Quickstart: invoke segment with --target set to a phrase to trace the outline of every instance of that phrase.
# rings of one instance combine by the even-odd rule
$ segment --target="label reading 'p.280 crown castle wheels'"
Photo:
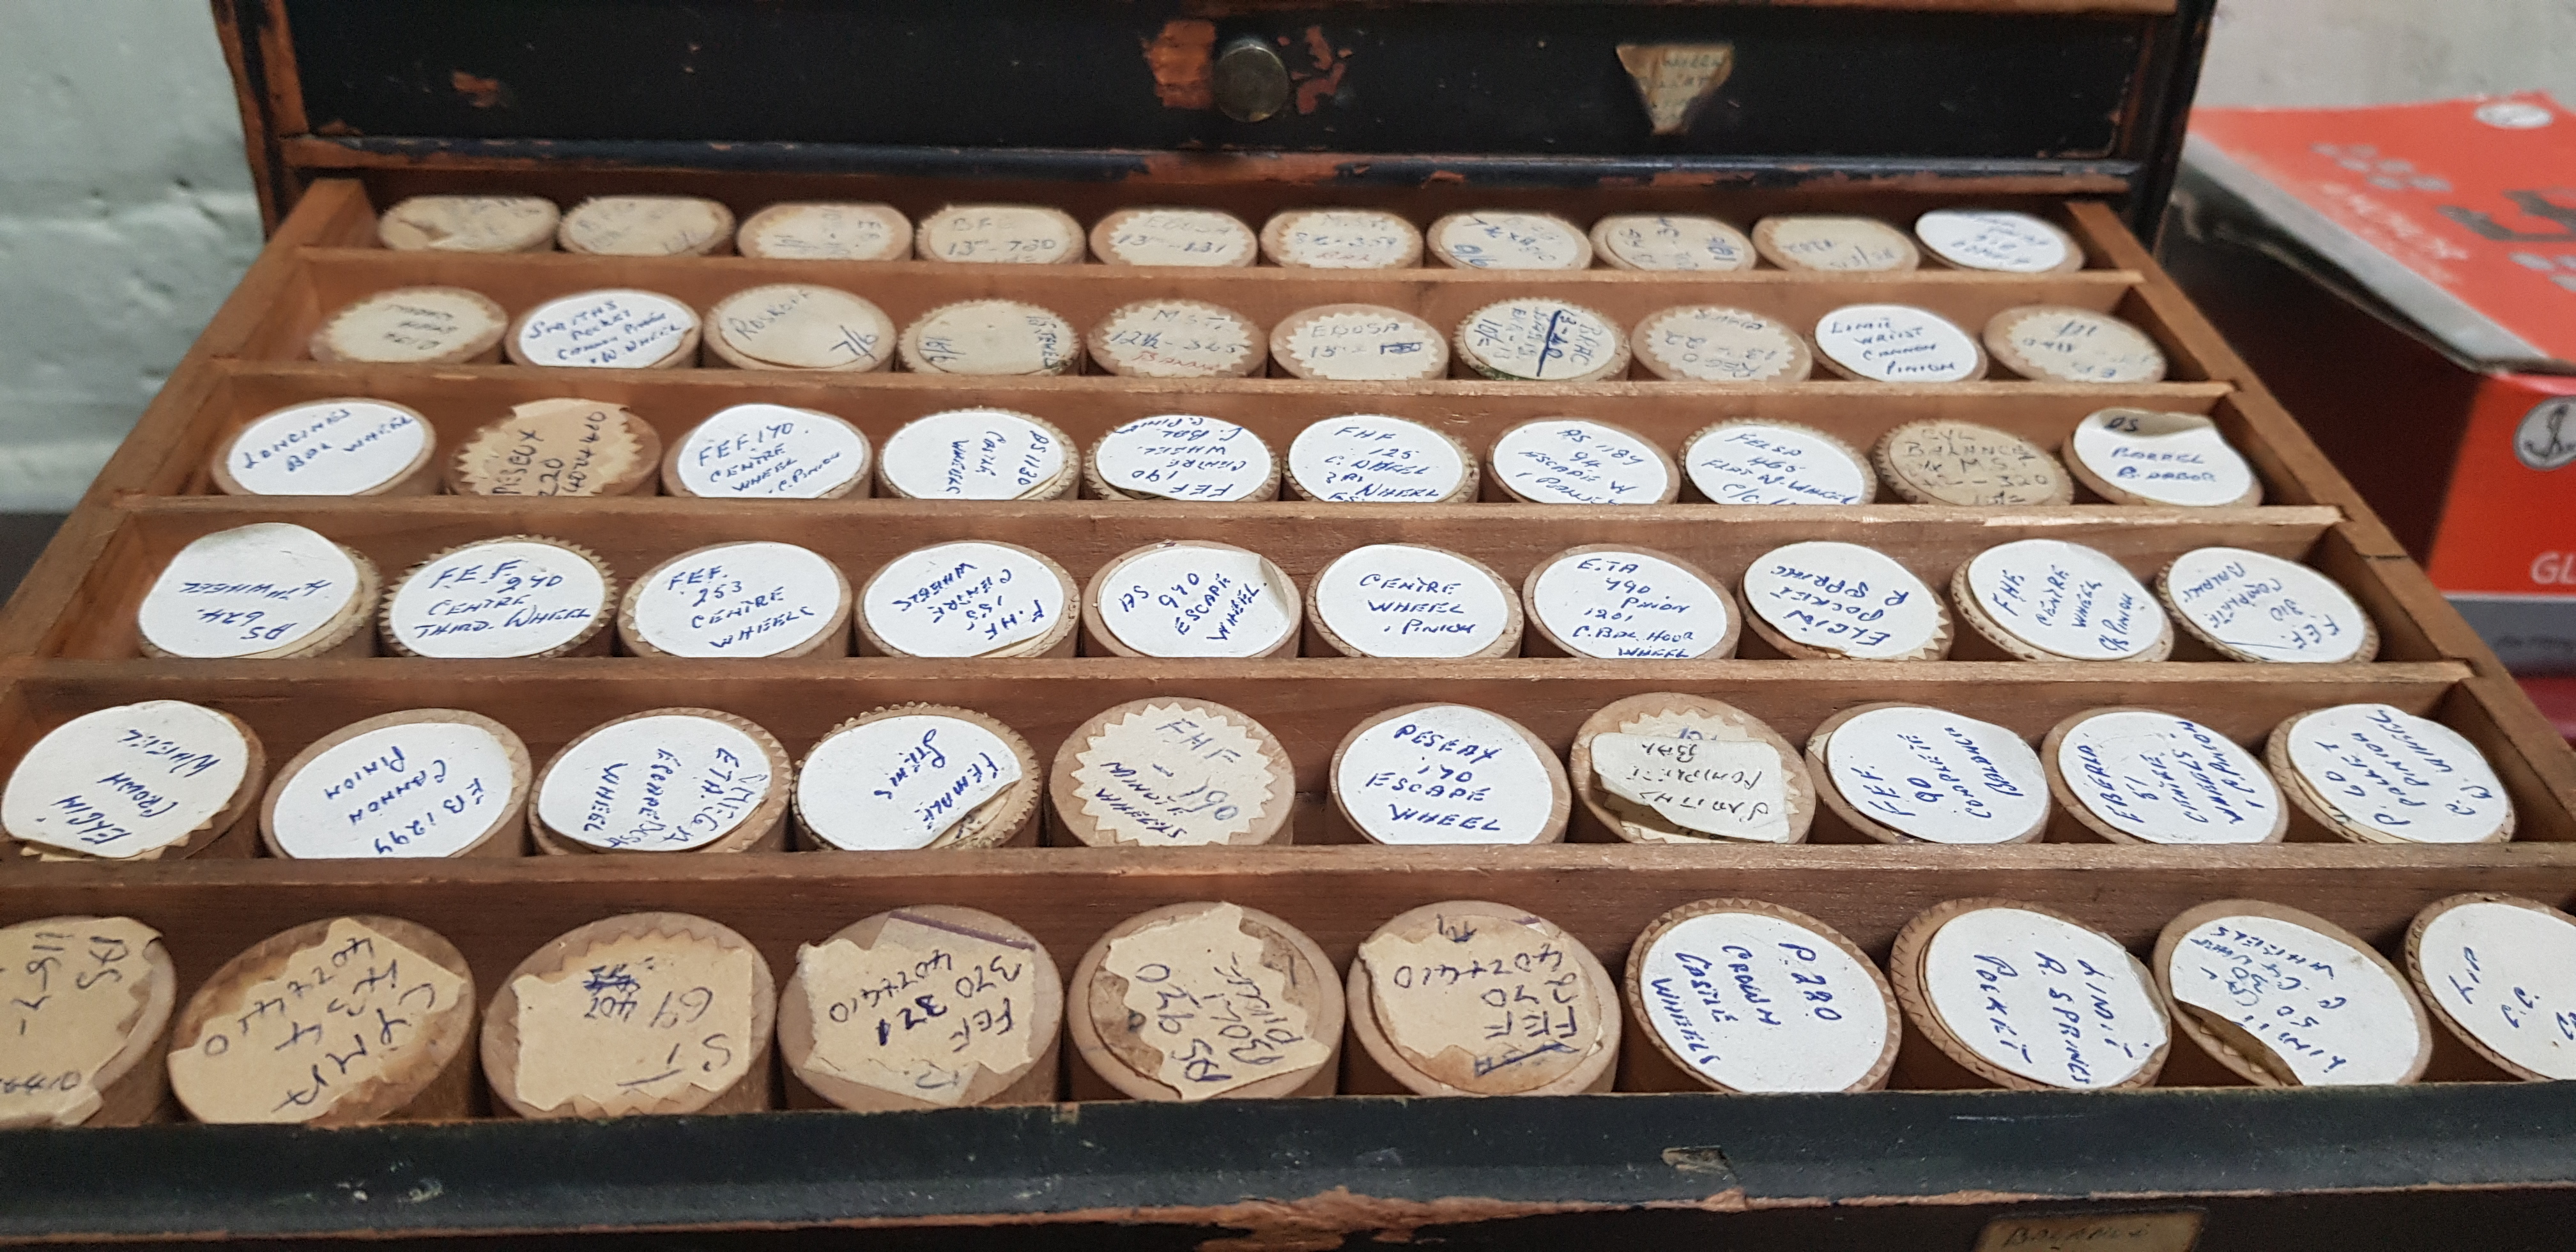
[[[1871,1074],[1885,1049],[1890,1024],[1883,995],[1868,970],[1831,940],[1779,917],[1751,912],[1715,912],[1685,919],[1666,930],[1648,947],[1639,969],[1640,1013],[1672,1052],[1694,1070],[1734,1091],[1751,1093],[1845,1091]]]

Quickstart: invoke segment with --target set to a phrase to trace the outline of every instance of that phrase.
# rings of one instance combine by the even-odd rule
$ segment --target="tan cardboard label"
[[[149,995],[149,968],[145,949],[160,936],[153,929],[127,917],[40,920],[0,929],[0,1126],[77,1125],[95,1112],[103,1101],[94,1076],[123,1049]]]
[[[1033,951],[1028,943],[900,913],[888,921],[869,950],[846,939],[799,947],[799,968],[815,1035],[811,1066],[853,1082],[940,1105],[960,1105],[980,1071],[1005,1074],[1026,1068],[1044,1046],[1030,1019],[1035,1001]]]
[[[1219,1096],[1275,1075],[1319,1065],[1332,1055],[1332,1045],[1311,1036],[1308,1010],[1290,999],[1288,974],[1261,964],[1263,941],[1242,932],[1243,909],[1222,903],[1196,916],[1153,925],[1109,943],[1100,968],[1127,981],[1123,1004],[1141,1021],[1136,1037],[1160,1055],[1153,1077],[1191,1101]]]
[[[592,948],[555,974],[521,976],[512,986],[518,1002],[517,1097],[530,1108],[551,1111],[579,1098],[612,1115],[642,1111],[694,1088],[714,1094],[729,1090],[759,1058],[752,1043],[755,953],[686,935],[625,936]]]
[[[1083,812],[1119,842],[1151,846],[1177,846],[1221,843],[1249,830],[1273,797],[1272,768],[1253,736],[1230,719],[1193,705],[1173,704],[1145,707],[1101,729],[1077,756]]]
[[[1429,933],[1380,933],[1362,946],[1377,1023],[1398,1051],[1424,1073],[1451,1086],[1484,1094],[1515,1094],[1535,1089],[1570,1074],[1602,1046],[1604,1006],[1566,936],[1551,924],[1530,916],[1515,920],[1480,915],[1441,918]]]
[[[514,406],[511,418],[479,435],[469,447],[462,478],[470,493],[487,495],[558,496],[592,496],[633,473],[642,451],[628,424],[626,412],[618,406],[575,399],[549,399]]]
[[[172,1085],[199,1121],[294,1123],[318,1119],[375,1080],[398,1076],[425,1061],[431,1041],[424,1027],[466,994],[466,979],[357,920],[334,918],[320,942],[295,951],[276,973],[246,989],[232,1013],[209,1020],[192,1046],[173,1050],[169,1058]]]

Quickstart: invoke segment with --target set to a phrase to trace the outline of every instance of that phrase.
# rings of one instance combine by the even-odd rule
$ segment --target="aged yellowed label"
[[[1568,937],[1545,920],[1476,914],[1439,917],[1427,932],[1378,934],[1361,946],[1377,1023],[1398,1052],[1424,1073],[1450,1086],[1483,1094],[1518,1094],[1566,1077],[1602,1047],[1604,1006]]]
[[[2201,1230],[2204,1214],[2197,1210],[2100,1215],[2008,1216],[1995,1218],[1986,1225],[1973,1252],[2159,1252],[2190,1252]]]
[[[561,496],[592,496],[627,478],[637,465],[642,449],[629,427],[627,412],[616,405],[575,399],[548,399],[517,405],[509,419],[482,432],[468,448],[461,477],[469,492],[482,495]]]
[[[183,1049],[175,1048],[169,1058],[172,1087],[200,1121],[292,1123],[318,1119],[377,1079],[397,1076],[423,1061],[433,1040],[426,1027],[465,996],[468,981],[420,953],[351,918],[333,919],[320,942],[294,951],[276,973],[247,988],[231,1011],[207,1021],[197,1039]]]
[[[962,1103],[980,1072],[1007,1074],[1025,1070],[1044,1046],[1033,1020],[1035,995],[1034,950],[1025,940],[979,932],[943,922],[900,914],[889,920],[868,950],[845,938],[799,948],[799,970],[814,1033],[811,1067],[866,1086],[944,1106]]]
[[[1135,710],[1096,733],[1076,758],[1080,766],[1074,773],[1084,813],[1117,841],[1156,847],[1222,843],[1249,830],[1273,797],[1272,763],[1246,728],[1208,709],[1173,703]]]
[[[0,929],[0,1127],[80,1124],[98,1109],[103,1098],[93,1079],[123,1048],[148,998],[149,970],[145,949],[160,937],[156,931],[128,917],[40,920]]]
[[[551,1111],[579,1099],[610,1116],[647,1110],[692,1088],[721,1094],[741,1079],[759,1057],[752,1037],[755,952],[685,935],[647,935],[619,937],[579,955],[555,974],[521,976],[512,986],[518,1002],[519,1049],[515,1089],[522,1105]]]
[[[1242,932],[1243,909],[1222,903],[1192,917],[1152,925],[1109,943],[1100,968],[1127,981],[1124,1004],[1139,1022],[1137,1037],[1161,1057],[1153,1076],[1189,1102],[1221,1095],[1267,1078],[1319,1065],[1332,1056],[1331,1044],[1313,1037],[1307,1009],[1289,998],[1289,975],[1262,963],[1263,941]]]
[[[1654,734],[1608,733],[1595,736],[1590,745],[1594,777],[1613,795],[1650,809],[1681,829],[1718,837],[1776,843],[1789,842],[1792,832],[1782,756],[1769,742],[1709,738],[1695,733],[1666,731]]]
[[[1618,57],[1636,85],[1656,135],[1684,134],[1693,118],[1727,78],[1732,68],[1732,45],[1725,43],[1701,44],[1624,44],[1617,46]]]

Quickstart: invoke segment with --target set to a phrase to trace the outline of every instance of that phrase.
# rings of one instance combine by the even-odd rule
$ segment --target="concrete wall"
[[[193,0],[46,0],[12,6],[10,37],[0,41],[0,357],[0,511],[66,508],[79,494],[258,249],[257,213],[241,158],[237,113],[206,5]],[[2576,0],[2227,0],[2221,10],[2202,98],[2224,104],[2361,103],[2540,87],[2576,101]]]

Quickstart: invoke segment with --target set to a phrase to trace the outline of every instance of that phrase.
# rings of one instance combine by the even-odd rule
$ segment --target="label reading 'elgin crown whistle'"
[[[212,821],[230,805],[247,779],[249,745],[230,718],[182,701],[157,700],[93,711],[55,728],[26,753],[0,795],[0,824],[13,838],[98,857],[124,859],[166,847]]]

